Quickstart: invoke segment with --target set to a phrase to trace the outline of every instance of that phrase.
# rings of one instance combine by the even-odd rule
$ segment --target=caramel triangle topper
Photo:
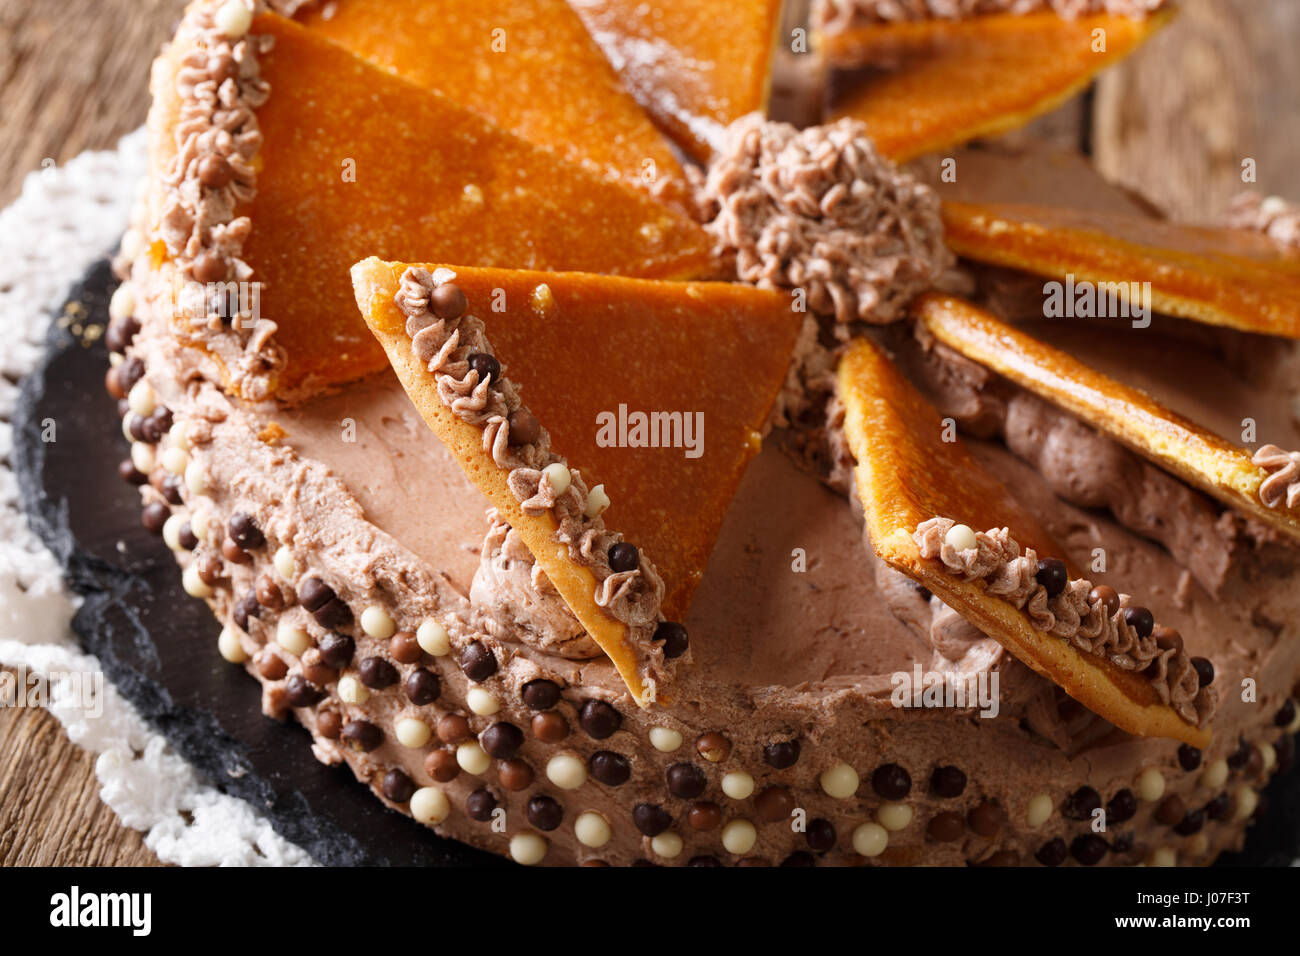
[[[1300,338],[1300,254],[1289,252],[1265,237],[1246,231],[1182,225],[1138,216],[1061,207],[1009,203],[981,204],[949,201],[943,207],[946,243],[958,254],[977,261],[1014,268],[1052,278],[1072,276],[1076,282],[1109,283],[1122,294],[1141,295],[1149,282],[1151,308],[1166,314],[1254,333]]]
[[[1073,576],[1047,530],[956,441],[944,441],[941,418],[872,342],[859,339],[845,352],[838,373],[840,395],[846,409],[845,433],[856,460],[857,486],[871,543],[882,560],[918,581],[1036,671],[1059,685],[1071,696],[1121,729],[1137,735],[1171,737],[1203,748],[1211,738],[1206,724],[1214,705],[1214,691],[1200,687],[1197,672],[1180,643],[1156,630],[1150,612],[1111,590]]]
[[[1099,71],[1123,59],[1170,20],[1169,11],[1143,19],[1097,15],[1067,20],[1047,11],[1023,15],[991,14],[961,20],[935,19],[870,24],[818,35],[818,45],[831,65],[843,68],[871,67],[866,75],[850,77],[831,106],[833,117],[849,116],[866,122],[881,152],[899,162],[981,136],[989,136],[1019,127],[1033,118],[1051,110],[1083,89]]]
[[[1054,403],[1221,502],[1300,540],[1300,513],[1289,507],[1266,506],[1262,492],[1271,473],[1253,460],[1252,454],[1169,410],[1143,392],[1102,375],[1071,356],[1038,341],[970,303],[957,298],[931,294],[920,299],[914,307],[918,320],[940,342]]]
[[[391,263],[369,258],[352,269],[356,302],[419,412],[523,541],[580,622],[615,664],[633,695],[643,704],[664,697],[669,660],[684,650],[685,631],[670,621],[682,621],[737,485],[761,443],[760,433],[785,376],[801,319],[785,294],[729,283],[665,283],[572,273],[545,273]]]

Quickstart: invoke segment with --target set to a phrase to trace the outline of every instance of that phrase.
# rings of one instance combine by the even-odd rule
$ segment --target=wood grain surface
[[[1146,194],[1175,218],[1211,218],[1241,187],[1241,160],[1255,159],[1259,188],[1300,199],[1300,188],[1291,182],[1300,164],[1300,63],[1293,46],[1300,33],[1300,4],[1292,0],[1184,0],[1182,17],[1134,59],[1102,76],[1091,99],[1076,100],[1061,113],[1038,124],[1033,132],[1090,143],[1103,173]],[[171,31],[185,0],[0,0],[0,206],[16,197],[23,177],[49,159],[62,163],[83,150],[107,148],[144,121],[149,59]],[[158,863],[137,832],[122,827],[99,798],[93,757],[71,744],[56,721],[42,710],[0,708],[0,865],[142,865]]]

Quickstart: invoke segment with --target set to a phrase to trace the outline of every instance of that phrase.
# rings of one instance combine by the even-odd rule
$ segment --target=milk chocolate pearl
[[[629,779],[631,774],[631,767],[629,761],[620,754],[611,751],[603,750],[593,753],[588,762],[589,771],[594,779],[607,786],[616,787],[621,785]]]
[[[424,766],[426,772],[435,782],[446,783],[452,781],[458,776],[460,769],[453,751],[445,749],[435,749],[426,756]]]
[[[441,693],[440,679],[437,674],[423,668],[418,668],[411,672],[404,683],[404,690],[408,699],[417,706],[429,704],[438,699]]]
[[[1205,820],[1205,814],[1204,810],[1194,810],[1188,812],[1181,821],[1174,826],[1175,832],[1182,836],[1188,836],[1196,834],[1203,828]]]
[[[468,358],[469,368],[478,373],[479,382],[490,380],[495,384],[500,382],[501,370],[500,364],[496,358],[487,353],[473,353]]]
[[[252,559],[250,555],[229,538],[225,538],[221,544],[221,552],[223,557],[232,564],[245,565],[250,563]]]
[[[667,788],[672,795],[685,799],[693,799],[703,793],[707,785],[707,778],[701,769],[690,763],[680,762],[673,764],[667,768],[666,775]]]
[[[468,795],[466,802],[466,811],[468,816],[477,821],[484,822],[492,819],[493,813],[497,806],[497,799],[487,788],[479,788]]]
[[[1157,809],[1155,814],[1156,820],[1167,826],[1174,826],[1180,822],[1186,814],[1186,808],[1181,798],[1176,795],[1171,795],[1162,802]]]
[[[1176,629],[1162,625],[1156,625],[1152,631],[1152,636],[1156,642],[1157,647],[1161,650],[1175,649],[1180,651],[1183,647],[1183,637]]]
[[[672,816],[660,806],[646,803],[637,804],[633,811],[633,822],[639,832],[648,837],[654,837],[668,829],[672,823]]]
[[[993,801],[985,801],[971,810],[968,815],[968,824],[973,831],[981,836],[990,837],[995,836],[1002,829],[1003,817],[1001,809]]]
[[[537,418],[528,409],[520,408],[508,415],[508,444],[513,447],[519,447],[534,444],[540,439],[541,426]]]
[[[205,554],[196,559],[196,571],[201,581],[209,586],[214,586],[220,581],[222,569],[221,561],[215,554]]]
[[[415,664],[421,659],[422,651],[414,633],[409,631],[399,631],[389,640],[389,654],[396,662],[404,664]]]
[[[1109,848],[1105,840],[1098,835],[1089,833],[1075,838],[1070,845],[1070,854],[1080,863],[1087,866],[1095,865],[1104,857]]]
[[[355,651],[355,642],[352,637],[331,632],[323,636],[318,643],[318,648],[322,661],[328,665],[337,669],[345,668],[352,662]]]
[[[531,722],[531,730],[535,737],[545,743],[558,743],[567,737],[569,729],[567,722],[562,715],[554,711],[544,711],[534,715]]]
[[[934,816],[930,821],[927,827],[927,831],[930,837],[940,842],[951,842],[961,838],[965,831],[965,822],[961,814],[951,811],[944,811]]]
[[[1199,768],[1202,762],[1202,754],[1201,750],[1188,744],[1182,744],[1178,749],[1178,757],[1179,763],[1183,770],[1190,772]]]
[[[469,306],[464,292],[457,284],[450,282],[443,282],[434,288],[430,294],[430,311],[439,318],[447,320],[459,319],[466,311]]]
[[[709,732],[699,737],[696,742],[697,752],[707,760],[715,763],[724,761],[730,756],[732,745],[729,739],[721,733],[715,732]]]
[[[826,852],[834,848],[837,840],[836,828],[829,820],[822,818],[816,818],[808,822],[805,832],[805,840],[811,849],[818,852]]]
[[[317,712],[317,730],[325,738],[331,740],[337,740],[341,734],[343,723],[341,714],[337,711],[332,709],[325,709]]]
[[[201,253],[195,258],[191,267],[192,276],[199,283],[208,284],[218,282],[224,279],[227,274],[227,263],[218,255],[210,251],[206,251]]]
[[[607,557],[610,569],[615,572],[628,572],[636,570],[639,566],[639,553],[635,546],[626,542],[620,542],[611,546],[608,551]]]
[[[266,544],[265,536],[251,516],[243,512],[236,512],[231,517],[228,523],[228,533],[231,540],[245,550],[257,550]]]
[[[359,667],[359,675],[363,684],[371,689],[382,690],[398,682],[400,676],[397,670],[391,663],[380,657],[368,657],[361,661]]]
[[[318,663],[304,665],[301,670],[303,677],[311,683],[318,687],[323,687],[337,680],[338,676],[337,671],[327,666]]]
[[[1054,558],[1045,558],[1038,562],[1035,578],[1038,584],[1044,588],[1049,598],[1058,596],[1064,591],[1069,579],[1067,568],[1061,560]]]
[[[784,859],[780,865],[782,867],[816,867],[816,860],[813,855],[805,851],[796,851]]]
[[[794,765],[799,759],[801,748],[798,740],[793,740],[780,741],[769,744],[763,749],[763,757],[766,764],[776,769],[786,769]]]
[[[521,692],[521,697],[526,705],[535,710],[545,710],[554,706],[560,700],[560,687],[552,681],[545,679],[535,679],[523,685]]]
[[[665,621],[658,624],[652,640],[663,643],[663,656],[667,659],[674,659],[681,656],[687,651],[689,644],[688,632],[681,623]]]
[[[1295,718],[1296,708],[1295,701],[1288,697],[1274,716],[1274,725],[1280,727],[1288,727]]]
[[[872,776],[871,781],[873,789],[878,795],[887,800],[895,801],[904,799],[911,792],[912,782],[910,776],[906,770],[897,764],[889,763],[877,767]]]
[[[439,718],[436,725],[436,733],[440,740],[448,744],[455,744],[466,740],[471,734],[470,726],[466,718],[458,714],[448,713]]]
[[[517,753],[524,741],[524,736],[521,730],[510,722],[500,721],[489,726],[480,736],[480,744],[488,755],[496,759],[509,759]]]
[[[563,808],[554,798],[543,795],[531,797],[526,806],[526,816],[530,824],[539,830],[551,831],[559,827],[563,817]]]
[[[938,767],[933,771],[931,779],[931,789],[934,794],[942,798],[949,799],[959,797],[964,791],[967,784],[967,776],[960,768],[950,765]]]
[[[1067,859],[1068,849],[1063,839],[1058,837],[1044,843],[1035,854],[1036,860],[1042,865],[1048,867],[1060,866]]]
[[[197,169],[199,180],[202,186],[212,189],[222,189],[233,181],[235,173],[232,166],[226,158],[216,153],[212,153],[205,156],[200,162]]]
[[[1096,790],[1089,786],[1084,786],[1072,793],[1061,804],[1061,814],[1068,819],[1079,821],[1090,819],[1093,812],[1101,807],[1102,803],[1100,796]]]
[[[154,501],[144,507],[141,514],[141,525],[152,534],[161,534],[163,528],[171,513],[170,509],[165,505]]]
[[[267,654],[259,661],[258,668],[261,677],[271,681],[277,681],[283,679],[289,669],[284,661],[278,656],[274,654]]]
[[[361,720],[354,720],[347,723],[342,730],[342,739],[356,750],[366,752],[376,749],[383,741],[383,732],[379,727],[369,721]]]
[[[1138,802],[1132,791],[1126,788],[1117,792],[1108,803],[1106,807],[1107,824],[1116,824],[1126,822],[1134,817],[1138,808]]]
[[[475,641],[466,646],[460,657],[460,666],[465,675],[474,681],[479,682],[486,680],[498,671],[498,661],[490,649],[480,641]]]
[[[698,831],[707,831],[716,829],[721,826],[722,818],[721,810],[718,805],[710,802],[702,802],[694,805],[690,810],[687,816],[687,822],[694,829]]]
[[[788,820],[795,806],[795,801],[788,788],[780,786],[772,786],[764,789],[756,798],[755,805],[759,818],[765,822],[775,822]]]
[[[284,605],[284,595],[278,584],[266,575],[262,575],[257,579],[254,593],[259,604],[264,607],[271,610],[281,610]]]
[[[1105,607],[1107,616],[1112,617],[1120,608],[1119,596],[1115,589],[1107,585],[1098,585],[1091,589],[1088,596],[1089,605],[1099,603]]]
[[[621,714],[607,702],[592,699],[587,701],[582,705],[579,715],[579,723],[583,730],[591,737],[598,740],[608,738],[620,728],[622,719]]]
[[[287,679],[286,686],[286,699],[292,707],[311,707],[320,701],[324,695],[320,689],[313,685],[300,674],[294,674]]]
[[[535,776],[533,771],[529,765],[518,758],[504,761],[498,765],[498,778],[502,786],[511,791],[516,792],[525,790],[532,785]]]
[[[1124,620],[1135,632],[1139,637],[1144,638],[1151,636],[1154,628],[1154,618],[1150,610],[1141,606],[1129,606],[1124,613]]]
[[[121,388],[116,367],[110,367],[105,374],[105,389],[112,398],[116,399],[120,399],[124,398],[126,394]]]

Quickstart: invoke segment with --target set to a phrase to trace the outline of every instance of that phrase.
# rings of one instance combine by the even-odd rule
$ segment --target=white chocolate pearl
[[[248,656],[244,650],[238,634],[229,628],[224,628],[219,635],[218,644],[218,649],[222,657],[230,663],[242,663],[248,660]]]
[[[110,318],[116,320],[128,319],[134,316],[137,302],[133,287],[129,284],[122,284],[115,291],[110,299],[109,310]],[[124,237],[123,246],[125,251],[126,242]]]
[[[1170,847],[1160,847],[1153,850],[1148,856],[1146,862],[1149,867],[1174,867],[1177,863],[1177,858],[1175,850]]]
[[[589,491],[584,510],[585,515],[590,518],[595,518],[607,510],[611,503],[603,484],[598,484]]]
[[[121,432],[128,442],[132,442],[135,440],[131,433],[130,426],[132,419],[132,415],[128,414],[121,419]]]
[[[535,865],[541,862],[548,850],[548,843],[546,839],[536,834],[524,833],[512,837],[509,846],[510,857],[517,863],[523,865]]]
[[[1267,742],[1263,742],[1257,746],[1262,759],[1262,771],[1265,773],[1270,773],[1276,765],[1277,761],[1275,748]]]
[[[462,742],[457,748],[456,753],[457,764],[467,773],[477,776],[483,774],[489,769],[491,762],[490,757],[476,741]]]
[[[977,537],[973,529],[963,524],[956,524],[951,527],[945,536],[944,544],[958,551],[970,550],[977,548]]]
[[[276,552],[273,559],[274,568],[283,579],[290,580],[296,576],[297,570],[296,562],[291,552],[287,546],[282,546]]]
[[[482,716],[491,716],[500,710],[499,702],[492,694],[480,687],[471,687],[466,694],[466,703],[470,710],[475,714]]]
[[[1234,808],[1234,820],[1239,821],[1245,821],[1253,815],[1258,806],[1258,794],[1248,786],[1243,785],[1234,789],[1233,794]]]
[[[1227,781],[1229,774],[1229,769],[1225,759],[1220,758],[1213,761],[1206,766],[1200,778],[1201,785],[1209,789],[1218,789]]]
[[[153,447],[143,442],[135,441],[131,447],[131,458],[133,465],[137,471],[143,474],[148,474],[153,470],[155,463],[155,453]]]
[[[248,34],[252,24],[252,10],[241,0],[229,0],[217,10],[214,19],[214,24],[221,34],[231,39],[239,39]]]
[[[197,565],[192,563],[183,570],[182,579],[182,585],[186,593],[195,598],[204,599],[211,597],[213,590],[199,577]]]
[[[190,518],[191,529],[195,535],[200,540],[207,540],[210,527],[210,514],[205,510],[203,511],[196,511]]]
[[[337,691],[340,698],[344,703],[353,704],[364,704],[370,697],[369,689],[355,677],[351,675],[347,675],[340,678],[337,685]]]
[[[546,776],[553,784],[562,789],[573,790],[580,788],[587,781],[587,772],[585,763],[573,755],[567,754],[558,754],[548,761],[546,767]]]
[[[852,832],[852,843],[856,852],[865,857],[874,857],[880,855],[886,848],[888,844],[888,830],[876,823],[867,822],[860,825]]]
[[[586,811],[579,815],[574,824],[575,838],[584,846],[595,848],[605,845],[612,837],[612,830],[607,820],[600,814],[594,811]]]
[[[1051,817],[1054,810],[1054,805],[1051,797],[1045,793],[1039,793],[1029,800],[1026,812],[1026,824],[1032,828],[1036,828],[1042,825]]]
[[[428,743],[432,735],[432,731],[428,724],[418,718],[412,717],[406,717],[397,721],[395,728],[395,735],[398,741],[402,746],[413,749],[422,748]]]
[[[168,437],[171,444],[175,447],[188,451],[192,446],[186,425],[182,422],[177,422],[168,430]]]
[[[417,642],[423,651],[435,657],[446,656],[450,651],[450,640],[449,635],[445,627],[437,621],[430,619],[422,622],[417,629],[416,636]]]
[[[451,809],[449,800],[441,790],[433,787],[424,787],[419,789],[412,795],[409,805],[413,817],[419,822],[425,824],[434,824],[442,822],[449,814]]]
[[[135,259],[143,249],[143,238],[139,230],[131,228],[124,233],[120,246],[120,250],[124,257],[128,259]]]
[[[684,846],[684,842],[679,835],[671,831],[666,831],[657,835],[651,839],[651,849],[657,856],[668,859],[674,858],[680,854]]]
[[[276,637],[277,644],[293,655],[300,656],[310,647],[310,639],[306,630],[285,620],[281,620],[277,626]]]
[[[1209,849],[1209,841],[1208,836],[1204,833],[1197,833],[1188,839],[1184,847],[1186,854],[1193,857],[1199,857],[1204,855]]]
[[[132,387],[128,395],[128,406],[131,412],[142,417],[147,417],[153,413],[157,407],[156,395],[152,387],[146,379],[140,379]]]
[[[361,627],[366,634],[380,640],[387,640],[395,633],[396,627],[390,615],[383,608],[372,604],[364,609],[361,616]]]
[[[910,805],[901,803],[883,803],[876,813],[876,821],[888,831],[900,831],[906,828],[911,822],[913,818],[913,809]]]
[[[162,464],[166,471],[174,475],[183,475],[190,461],[189,455],[184,449],[174,446],[166,449],[162,457]]]
[[[187,488],[195,495],[205,495],[209,488],[207,476],[197,460],[192,459],[186,469],[184,478]]]
[[[653,747],[660,752],[668,753],[676,751],[682,745],[683,739],[680,733],[669,728],[661,727],[653,727],[649,732],[649,739]]]
[[[730,853],[739,855],[749,852],[753,847],[757,838],[757,833],[753,824],[746,819],[736,819],[729,822],[722,828],[721,841],[725,849]]]
[[[162,536],[165,544],[173,551],[182,550],[179,538],[180,530],[186,519],[181,513],[173,513],[166,521],[163,527]]]
[[[547,478],[552,489],[556,495],[563,495],[571,485],[571,473],[565,464],[557,462],[546,467],[543,471],[543,475]]]
[[[738,800],[746,799],[751,796],[755,788],[753,777],[745,771],[735,771],[725,774],[721,782],[721,788],[726,796]]]
[[[840,762],[829,768],[820,775],[820,783],[823,791],[833,798],[844,799],[854,796],[860,783],[859,774],[847,763]]]
[[[1162,798],[1166,789],[1165,779],[1159,770],[1155,768],[1146,768],[1139,775],[1135,783],[1138,797],[1143,800],[1149,802],[1158,800]]]

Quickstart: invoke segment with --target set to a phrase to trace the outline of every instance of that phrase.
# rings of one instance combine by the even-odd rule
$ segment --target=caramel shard
[[[614,174],[627,185],[647,188],[684,206],[688,194],[684,173],[666,140],[628,92],[573,10],[562,0],[484,0],[432,3],[427,0],[349,0],[328,9],[323,5],[313,6],[297,17],[305,26],[366,60],[425,89],[437,90],[459,105],[479,112],[501,127],[605,175]]]
[[[1283,249],[1264,236],[1244,231],[1185,225],[1113,213],[1010,203],[984,204],[945,202],[943,209],[946,242],[955,252],[969,259],[1014,268],[1052,278],[1074,277],[1076,282],[1115,283],[1128,290],[1132,283],[1150,283],[1151,305],[1158,312],[1249,332],[1300,339],[1300,253]]]
[[[1140,390],[1115,381],[1069,355],[1040,342],[963,299],[931,294],[918,301],[914,308],[919,321],[938,341],[1061,407],[1217,500],[1300,539],[1300,513],[1264,506],[1259,491],[1269,472],[1252,462],[1252,454],[1169,410]]]
[[[849,116],[866,122],[881,152],[899,162],[981,136],[993,135],[1018,127],[1056,107],[1086,87],[1096,73],[1126,57],[1172,18],[1168,11],[1140,20],[1096,14],[1070,21],[1048,11],[1024,15],[994,14],[959,20],[935,19],[864,26],[817,38],[830,64],[848,68],[873,67],[867,76],[858,78],[832,105],[833,117]],[[1104,31],[1105,50],[1098,51],[1098,31]]]
[[[802,317],[784,294],[731,283],[669,283],[571,273],[544,273],[425,265],[425,269],[449,268],[468,301],[470,314],[481,319],[505,378],[519,387],[522,400],[550,435],[550,446],[580,472],[589,489],[602,483],[612,503],[603,517],[654,562],[666,586],[660,610],[667,620],[683,620],[745,466],[761,447],[760,432],[784,379]],[[368,259],[352,269],[357,305],[425,420],[453,452],[471,478],[518,532],[578,619],[612,660],[638,700],[645,694],[625,629],[593,601],[595,579],[555,542],[556,522],[549,512],[527,517],[506,482],[507,474],[484,449],[482,431],[452,414],[439,398],[430,373],[414,357],[403,314],[393,301],[409,264]],[[680,412],[679,442],[661,439],[658,447],[634,447],[631,414]]]
[[[1058,684],[1077,701],[1132,735],[1172,737],[1203,748],[1210,739],[1209,731],[1191,725],[1160,699],[1155,688],[1140,674],[1121,669],[1108,660],[1083,653],[1067,641],[1035,629],[1021,609],[987,591],[984,583],[949,574],[940,562],[923,559],[912,535],[919,524],[940,515],[977,529],[1009,528],[1017,542],[1046,556],[1063,554],[1041,523],[1014,500],[1007,488],[978,464],[959,442],[944,442],[940,416],[902,376],[879,348],[867,340],[856,340],[841,361],[838,376],[840,396],[846,407],[845,434],[857,462],[856,478],[869,538],[881,559],[924,585],[1035,671]]]
[[[691,156],[706,161],[723,129],[734,120],[755,111],[765,111],[770,90],[771,62],[782,10],[779,0],[569,0],[637,100],[662,128]]]

